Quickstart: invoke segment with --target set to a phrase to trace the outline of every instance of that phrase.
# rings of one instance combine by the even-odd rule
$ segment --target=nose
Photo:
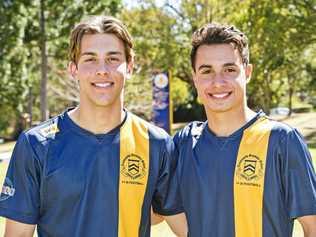
[[[213,80],[212,81],[214,86],[220,86],[226,83],[225,79],[224,79],[223,75],[219,74],[221,73],[217,73],[213,76]]]
[[[103,62],[104,63],[101,63],[99,64],[97,69],[96,71],[96,75],[101,76],[105,76],[109,74],[109,68],[107,64]]]

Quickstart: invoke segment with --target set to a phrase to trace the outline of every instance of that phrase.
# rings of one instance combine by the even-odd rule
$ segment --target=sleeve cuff
[[[161,215],[165,216],[169,216],[179,214],[184,212],[183,208],[181,208],[170,210],[164,210],[158,209],[153,207],[153,211],[158,214]]]
[[[316,215],[316,206],[310,208],[308,208],[297,210],[295,210],[290,213],[290,217],[293,219],[294,219],[305,216],[312,215]]]
[[[13,220],[19,222],[27,224],[37,224],[37,220],[38,220],[37,216],[33,215],[28,215],[11,210],[3,208],[0,208],[0,216]]]

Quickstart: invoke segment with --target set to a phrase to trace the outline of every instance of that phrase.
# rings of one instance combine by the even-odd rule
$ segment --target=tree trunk
[[[292,77],[293,74],[288,74],[287,78],[288,80],[288,85],[289,89],[288,106],[289,112],[288,116],[291,116],[292,112],[292,108],[293,106],[292,101],[293,103],[293,97],[295,86],[295,81]]]
[[[213,9],[211,5],[210,3],[209,5],[209,0],[205,0],[204,3],[204,10],[205,18],[205,22],[212,22],[213,14]]]
[[[41,120],[44,121],[48,119],[47,97],[47,62],[46,41],[45,20],[44,9],[45,11],[44,0],[40,0],[40,35],[41,33],[40,40],[41,60],[41,78],[40,99]]]
[[[292,112],[292,104],[293,92],[293,88],[290,87],[289,90],[289,99],[288,104],[289,112],[288,116],[291,116]]]
[[[29,91],[28,106],[28,111],[27,111],[30,117],[29,118],[29,122],[28,127],[31,127],[33,122],[33,109],[32,111],[33,103],[33,97],[32,86],[29,86]]]
[[[272,95],[270,85],[271,85],[270,80],[270,74],[267,74],[267,72],[264,76],[263,93],[264,91],[263,95],[264,99],[263,97],[264,104],[263,107],[263,111],[268,114],[270,114],[271,105]]]

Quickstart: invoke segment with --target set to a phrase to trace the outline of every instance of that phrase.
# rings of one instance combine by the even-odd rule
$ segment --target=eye
[[[202,74],[210,74],[211,72],[211,70],[209,69],[204,69],[199,72]]]
[[[119,58],[115,57],[111,57],[107,60],[111,63],[114,63],[119,61]]]
[[[225,72],[229,73],[233,73],[237,71],[235,68],[231,67],[228,68],[227,69],[226,67]]]
[[[87,58],[83,60],[85,61],[83,62],[93,62],[97,60],[94,58]]]

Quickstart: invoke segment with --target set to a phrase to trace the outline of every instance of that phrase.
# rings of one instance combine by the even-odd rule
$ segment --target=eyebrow
[[[83,56],[95,56],[98,54],[91,52],[85,52],[83,53],[82,54],[81,52],[80,57]]]
[[[207,68],[205,69],[210,69],[214,67],[212,65],[204,64],[203,64],[199,66],[198,70],[204,69]],[[222,66],[226,67],[231,66],[237,66],[237,64],[235,63],[226,63]]]
[[[84,53],[80,54],[80,58],[82,56],[97,56],[97,53],[93,52],[82,52]],[[105,54],[107,55],[122,55],[122,52],[118,51],[110,51]]]
[[[108,55],[122,55],[122,52],[118,51],[111,51],[106,54]]]
[[[226,63],[222,66],[226,67],[229,66],[237,66],[237,64],[235,63]]]

